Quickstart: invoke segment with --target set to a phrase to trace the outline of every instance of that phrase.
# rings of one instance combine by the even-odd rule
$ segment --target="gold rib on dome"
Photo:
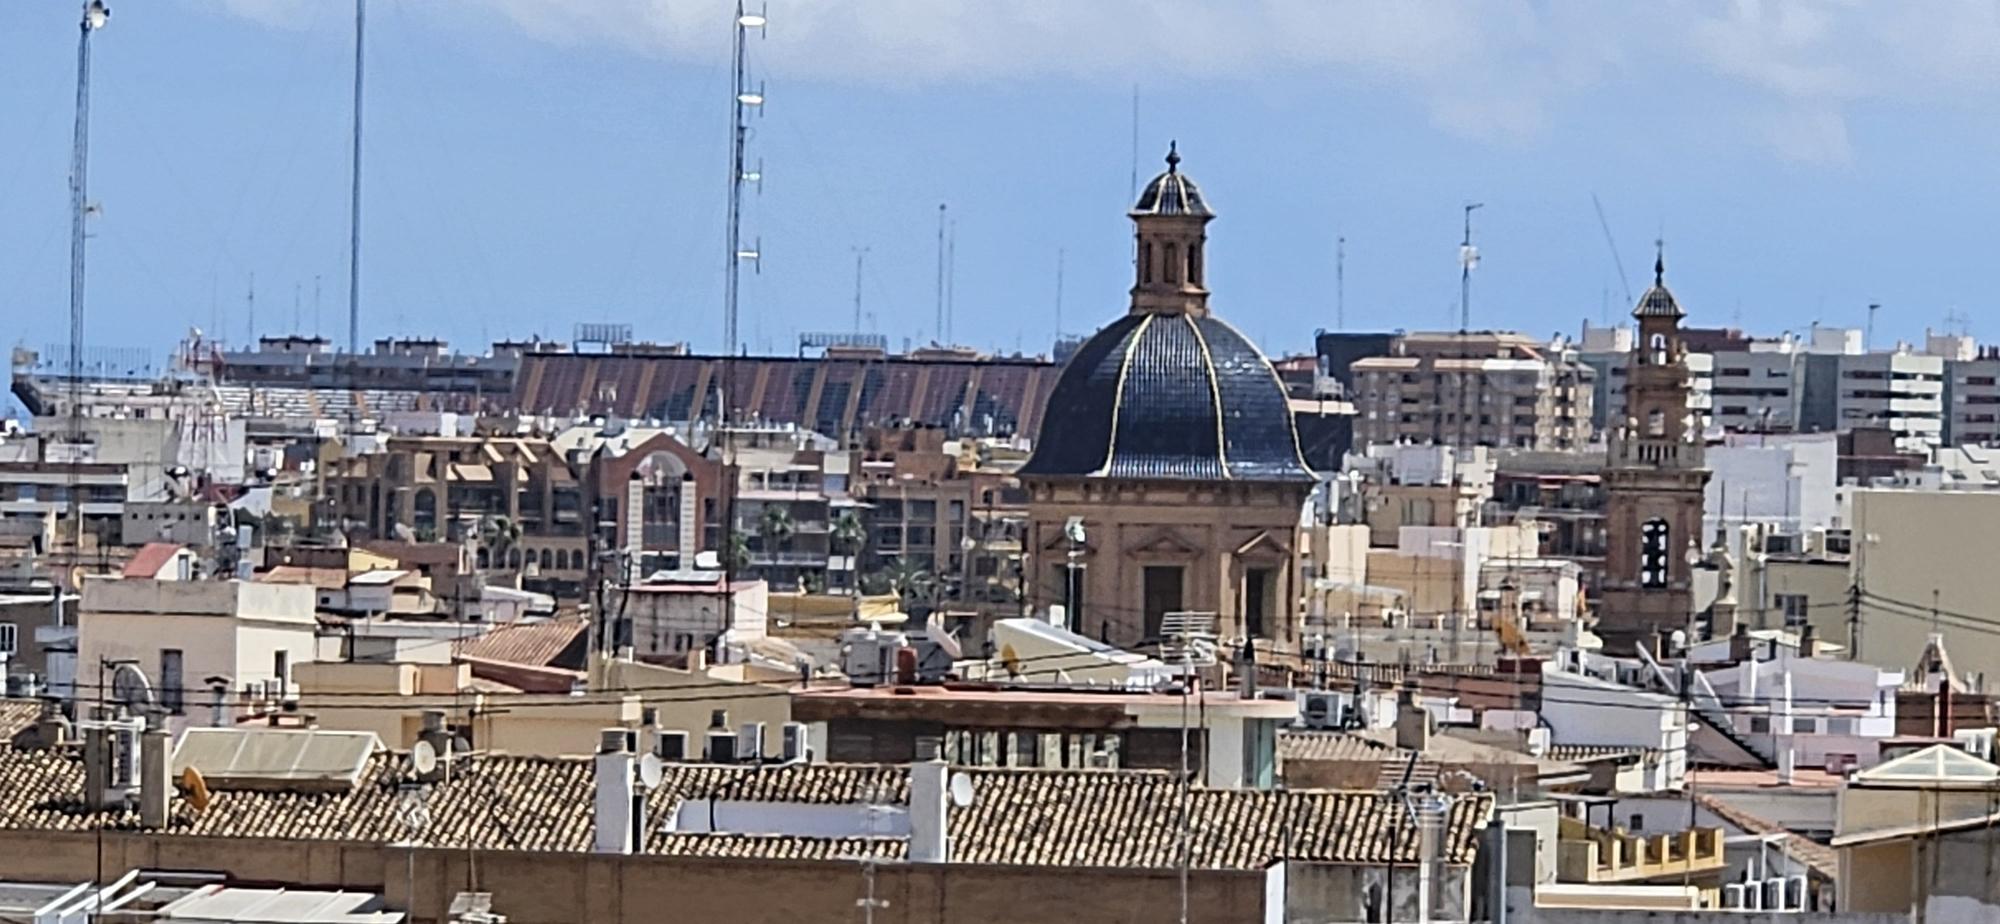
[[[1215,427],[1217,442],[1216,452],[1221,473],[1224,479],[1233,480],[1233,474],[1227,458],[1224,416],[1219,381],[1208,342],[1195,321],[1186,315],[1180,315],[1181,320],[1188,325],[1196,339],[1202,354],[1204,370],[1207,376],[1215,415]]]
[[[1147,315],[1129,336],[1120,365],[1118,377],[1114,391],[1111,418],[1104,461],[1091,477],[1102,477],[1108,475],[1111,467],[1117,456],[1116,446],[1118,435],[1118,426],[1124,399],[1126,381],[1133,355],[1148,328],[1159,315]]]

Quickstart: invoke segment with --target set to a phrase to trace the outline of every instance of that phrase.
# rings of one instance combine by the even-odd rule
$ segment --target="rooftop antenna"
[[[82,556],[83,520],[80,498],[83,434],[82,387],[86,265],[87,217],[95,210],[88,202],[90,47],[92,34],[106,25],[111,12],[101,0],[90,0],[82,6],[78,52],[75,114],[70,182],[72,226],[70,268],[70,336],[68,346],[68,436],[71,443],[67,511],[74,542],[72,554]]]
[[[944,324],[942,339],[944,345],[950,345],[952,340],[952,330],[955,308],[955,249],[956,223],[955,219],[949,222],[946,239],[946,274]]]
[[[256,327],[255,282],[254,271],[248,275],[246,298],[246,348],[253,348],[257,338]]]
[[[934,332],[942,339],[945,325],[946,228],[947,224],[947,205],[941,202],[938,207],[937,254]]]
[[[1336,242],[1336,330],[1346,330],[1344,316],[1345,312],[1344,297],[1344,250],[1345,240],[1344,236],[1338,236]]]
[[[1881,307],[1880,303],[1870,302],[1867,307],[1867,319],[1864,334],[1864,352],[1872,352],[1872,337],[1876,314]]]
[[[358,395],[360,343],[359,326],[361,246],[363,121],[365,51],[366,0],[355,0],[353,87],[351,118],[350,187],[350,228],[348,280],[347,383],[349,393],[347,402],[349,437],[358,429],[361,403]]]
[[[313,335],[317,337],[321,332],[321,276],[316,274],[314,278],[313,317]]]
[[[863,313],[862,309],[863,293],[863,269],[865,257],[868,253],[870,248],[864,246],[852,247],[855,259],[854,324],[853,329],[857,335],[862,333]]]
[[[1470,326],[1470,281],[1472,270],[1478,265],[1479,257],[1471,237],[1471,219],[1474,211],[1482,207],[1484,203],[1468,203],[1463,206],[1464,223],[1459,258],[1461,269],[1461,295],[1459,309],[1459,331],[1458,352],[1461,359],[1469,357],[1468,334]],[[1456,442],[1459,447],[1467,447],[1466,428],[1471,412],[1470,399],[1472,373],[1469,369],[1461,372],[1457,385],[1459,395],[1458,432]],[[1477,442],[1477,430],[1473,430],[1473,438]]]
[[[1139,132],[1140,90],[1139,85],[1135,83],[1132,92],[1131,123],[1131,147],[1129,189],[1127,201],[1130,202],[1136,199],[1138,192],[1137,184],[1139,165]]]
[[[1063,309],[1064,269],[1065,251],[1060,247],[1058,251],[1055,280],[1055,329],[1056,338],[1060,339],[1063,335]]]
[[[761,113],[765,98],[762,81],[754,88],[750,85],[747,55],[747,36],[753,29],[763,38],[767,24],[766,11],[747,13],[741,0],[737,0],[734,27],[733,56],[733,86],[730,181],[728,203],[724,335],[724,355],[733,354],[739,349],[738,320],[739,276],[741,263],[748,260],[760,271],[762,259],[757,245],[745,250],[741,241],[741,212],[745,183],[756,182],[761,192],[761,166],[754,172],[746,170],[745,152],[749,129],[748,118],[753,111]]]

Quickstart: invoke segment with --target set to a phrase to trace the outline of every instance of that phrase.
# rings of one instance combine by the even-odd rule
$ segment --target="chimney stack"
[[[170,735],[164,726],[162,717],[155,715],[148,719],[148,726],[142,734],[140,745],[140,800],[141,822],[143,827],[156,830],[165,828],[168,820],[171,783],[170,776],[169,747]]]
[[[936,738],[920,738],[917,743],[917,761],[910,766],[909,799],[910,837],[908,851],[909,861],[919,863],[944,863],[949,861],[949,843],[947,831],[947,815],[949,808],[948,783],[948,766],[939,754],[940,744]]]
[[[631,740],[633,732],[624,728],[608,728],[601,731],[600,746],[595,758],[594,831],[594,852],[629,855],[635,851],[643,821],[636,810],[640,805],[636,779],[636,762]]]
[[[1398,748],[1421,753],[1428,749],[1432,719],[1430,712],[1416,703],[1414,692],[1408,687],[1399,692],[1395,729],[1395,743]]]

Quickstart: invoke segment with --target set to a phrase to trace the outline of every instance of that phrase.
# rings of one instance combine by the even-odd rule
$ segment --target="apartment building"
[[[1785,432],[1797,429],[1804,392],[1805,351],[1797,339],[1787,335],[1776,338],[1749,340],[1741,348],[1711,355],[1713,425],[1732,432]]]
[[[1592,408],[1597,373],[1564,342],[1543,343],[1520,334],[1503,332],[1405,334],[1395,340],[1390,354],[1354,360],[1355,445],[1378,443],[1415,443],[1571,450],[1588,444],[1593,435]]]
[[[350,538],[466,541],[476,545],[479,568],[520,574],[524,588],[574,602],[582,597],[588,562],[589,493],[576,465],[547,439],[536,437],[391,437],[377,451],[336,460],[326,480],[328,524],[347,532]],[[518,535],[490,535],[502,521],[518,529]]]
[[[1806,385],[1801,404],[1799,429],[1814,432],[1836,432],[1862,427],[1881,427],[1893,432],[1897,448],[1919,450],[1940,444],[1943,438],[1945,358],[1914,352],[1903,345],[1892,351],[1867,353],[1812,353],[1806,357]]]

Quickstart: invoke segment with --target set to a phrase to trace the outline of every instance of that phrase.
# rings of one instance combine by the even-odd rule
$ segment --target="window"
[[[1792,731],[1796,734],[1811,734],[1817,732],[1817,719],[1813,718],[1794,718],[1792,725]]]
[[[1140,249],[1140,271],[1142,284],[1149,284],[1153,282],[1152,261],[1152,245],[1148,243],[1142,243]]]
[[[178,649],[161,649],[160,654],[159,687],[160,706],[172,715],[184,715],[184,677],[183,652]]]
[[[1274,620],[1270,611],[1271,605],[1276,596],[1276,574],[1273,568],[1250,568],[1244,574],[1244,631],[1249,637],[1268,638],[1269,629]]]
[[[1750,718],[1750,730],[1752,734],[1769,734],[1771,724],[1769,716],[1757,715]]]
[[[1797,627],[1807,623],[1809,609],[1809,596],[1802,594],[1775,594],[1773,600],[1783,614],[1785,627]]]
[[[1151,639],[1159,638],[1164,617],[1167,613],[1181,611],[1184,607],[1184,568],[1177,566],[1145,566],[1143,573],[1144,638]]]
[[[1200,247],[1192,245],[1187,249],[1187,265],[1186,276],[1189,283],[1199,285],[1201,282]]]
[[[0,655],[12,655],[18,653],[18,628],[16,624],[11,622],[0,623]]]
[[[273,662],[273,676],[279,687],[280,699],[288,693],[289,675],[289,653],[285,650],[274,651]]]
[[[1643,523],[1641,530],[1640,580],[1643,587],[1653,589],[1667,587],[1669,580],[1669,570],[1670,528],[1664,519],[1654,518]]]
[[[1648,436],[1658,437],[1665,435],[1665,416],[1662,410],[1655,408],[1648,412],[1646,430]]]
[[[1178,245],[1171,243],[1167,243],[1164,251],[1165,273],[1165,283],[1179,283],[1180,259]]]
[[[1668,363],[1668,346],[1667,339],[1663,334],[1655,333],[1650,339],[1650,355],[1652,364],[1661,365]]]

